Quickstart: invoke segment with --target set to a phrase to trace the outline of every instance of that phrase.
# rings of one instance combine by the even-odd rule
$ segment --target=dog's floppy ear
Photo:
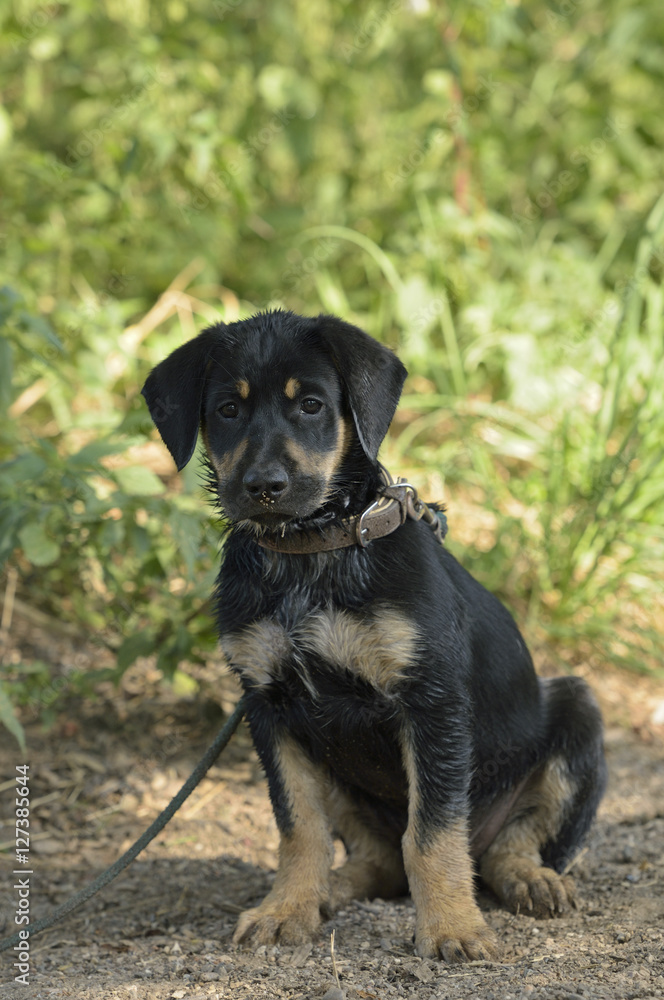
[[[193,454],[196,444],[201,416],[201,406],[207,366],[211,348],[225,328],[223,324],[217,324],[178,348],[152,370],[143,387],[142,392],[150,411],[151,416],[179,471],[186,466]]]
[[[322,315],[316,318],[316,330],[330,354],[343,381],[361,445],[369,458],[375,461],[381,443],[386,434],[395,412],[407,371],[404,366],[394,353],[358,328],[329,315]]]

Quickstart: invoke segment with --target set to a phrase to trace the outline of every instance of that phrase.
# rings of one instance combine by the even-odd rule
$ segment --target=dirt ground
[[[63,923],[31,940],[29,985],[14,983],[13,957],[0,954],[0,995],[12,998],[79,998],[85,1000],[218,1000],[222,998],[410,998],[539,998],[572,1000],[664,998],[664,692],[653,682],[616,672],[596,673],[584,670],[598,695],[608,721],[606,739],[611,781],[595,827],[573,869],[582,901],[579,909],[564,917],[541,921],[501,910],[492,895],[480,892],[480,905],[503,943],[502,961],[452,967],[414,957],[412,943],[414,912],[411,900],[355,902],[325,925],[312,946],[236,949],[230,940],[238,912],[262,899],[274,876],[277,836],[260,768],[244,727],[168,827],[124,874]],[[237,692],[220,663],[192,670],[201,684],[197,695],[185,699],[164,685],[150,661],[141,661],[127,674],[120,690],[101,684],[96,702],[70,700],[50,732],[43,732],[35,705],[24,712],[29,751],[25,757],[6,731],[0,732],[2,824],[0,828],[0,936],[13,933],[17,895],[14,872],[13,784],[16,764],[30,764],[31,918],[37,920],[88,882],[130,845],[171,798],[213,737]],[[102,666],[105,657],[96,646],[81,646],[19,617],[5,646],[5,664],[39,657],[66,671],[72,660]],[[336,992],[329,938],[335,930],[335,959],[342,993]],[[538,669],[549,672],[546,657],[539,657]]]

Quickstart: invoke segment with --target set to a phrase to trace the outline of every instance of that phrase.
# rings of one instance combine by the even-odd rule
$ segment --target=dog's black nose
[[[284,494],[289,484],[287,472],[282,466],[275,464],[267,467],[248,469],[243,478],[244,488],[251,498],[263,503],[273,503]]]

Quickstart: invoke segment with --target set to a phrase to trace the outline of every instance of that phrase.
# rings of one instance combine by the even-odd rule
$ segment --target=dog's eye
[[[227,418],[233,418],[237,417],[239,411],[236,403],[232,402],[228,402],[218,407],[218,413]]]
[[[301,403],[300,407],[303,412],[309,414],[316,414],[322,409],[322,402],[314,398],[306,398]]]

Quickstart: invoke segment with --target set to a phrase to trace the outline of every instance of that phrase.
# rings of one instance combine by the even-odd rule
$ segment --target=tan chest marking
[[[310,616],[297,630],[296,643],[301,650],[319,656],[336,667],[349,670],[377,688],[387,692],[406,677],[408,668],[414,660],[417,646],[417,632],[412,623],[402,615],[392,609],[381,609],[370,615],[363,616],[339,609],[320,611]]]
[[[283,661],[292,653],[293,648],[292,643],[287,633],[278,623],[271,619],[261,619],[244,628],[241,633],[234,635],[230,634],[221,637],[221,646],[228,661],[232,668],[240,672],[244,679],[257,686],[266,686],[270,684]]]

